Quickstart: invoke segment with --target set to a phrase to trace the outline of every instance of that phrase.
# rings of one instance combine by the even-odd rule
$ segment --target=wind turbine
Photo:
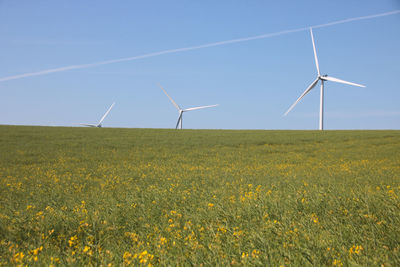
[[[364,87],[366,86],[346,81],[326,75],[321,75],[320,72],[318,60],[313,35],[312,28],[310,28],[311,37],[312,41],[315,61],[317,72],[317,77],[303,93],[286,112],[284,115],[285,116],[289,113],[302,98],[317,85],[318,81],[321,81],[320,98],[320,109],[319,126],[319,130],[323,130],[323,123],[324,101],[324,83],[325,81],[329,81],[346,84],[360,87]]]
[[[80,125],[91,127],[96,127],[100,128],[103,126],[101,125],[103,121],[109,113],[115,104],[115,101],[106,112],[103,116],[98,123],[99,124],[85,124],[81,123]]]
[[[176,125],[176,129],[178,129],[179,124],[180,125],[180,129],[182,129],[182,117],[184,112],[200,109],[208,108],[218,106],[218,103],[217,105],[213,105],[203,106],[195,107],[191,108],[183,109],[178,105],[175,102],[167,93],[164,88],[160,85],[159,85],[160,87],[164,92],[170,100],[174,106],[178,109],[179,115],[178,120]]]

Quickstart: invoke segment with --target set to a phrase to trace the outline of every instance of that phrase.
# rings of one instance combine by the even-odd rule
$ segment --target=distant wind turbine
[[[178,129],[179,125],[181,130],[182,128],[182,117],[184,112],[200,109],[213,107],[218,106],[218,104],[214,105],[204,106],[195,107],[186,109],[182,109],[179,105],[178,106],[175,102],[167,93],[164,88],[160,85],[159,85],[160,87],[164,92],[170,100],[174,106],[178,109],[179,115],[178,120],[176,125],[176,129]]]
[[[319,126],[319,130],[323,130],[323,123],[324,101],[324,83],[325,81],[329,81],[346,84],[361,87],[366,87],[363,85],[345,81],[337,78],[331,77],[327,75],[321,75],[320,72],[318,60],[313,35],[312,28],[310,28],[311,37],[312,41],[315,61],[317,72],[317,77],[311,84],[303,93],[286,112],[284,115],[285,116],[289,113],[302,98],[317,85],[318,81],[321,81],[320,98],[320,109]]]
[[[109,113],[115,104],[115,101],[106,112],[103,116],[98,123],[99,124],[87,124],[81,123],[80,125],[91,127],[96,127],[100,128],[102,127],[102,123],[103,121]]]

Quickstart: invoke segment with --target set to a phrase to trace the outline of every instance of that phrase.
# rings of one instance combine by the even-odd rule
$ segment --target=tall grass
[[[256,131],[109,129],[0,126],[0,264],[35,265],[187,265],[373,265],[398,266],[400,262],[400,131]]]

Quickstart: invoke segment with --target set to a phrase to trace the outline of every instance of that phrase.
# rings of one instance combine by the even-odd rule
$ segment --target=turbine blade
[[[286,112],[284,115],[285,116],[289,113],[302,98],[310,91],[315,87],[319,79],[318,77],[316,80],[311,83],[311,84],[303,93]]]
[[[159,86],[164,92],[170,100],[175,107],[179,110],[180,110],[182,109],[178,106],[180,105],[177,105],[173,99],[168,95],[164,88],[160,85]]]
[[[183,112],[180,112],[180,114],[178,118],[177,124],[176,125],[176,129],[178,129],[179,124],[182,118]]]
[[[97,125],[92,124],[88,124],[80,123],[80,125],[84,126],[93,127],[97,127]]]
[[[115,102],[114,102],[103,116],[99,122],[98,125],[100,125],[103,121],[105,118],[109,113],[115,104]]]
[[[318,60],[317,55],[314,39],[313,32],[312,33],[312,28],[310,28],[310,30],[312,41],[314,54],[316,67],[317,68],[318,76],[320,76],[320,72]]]
[[[325,76],[321,77],[321,79],[334,82],[346,84],[360,87],[366,87],[366,86],[359,84],[354,83],[346,81],[336,78],[328,76],[324,77]]]
[[[186,109],[184,109],[184,111],[188,111],[200,109],[214,107],[220,105],[218,104],[214,105],[202,106],[190,108]]]

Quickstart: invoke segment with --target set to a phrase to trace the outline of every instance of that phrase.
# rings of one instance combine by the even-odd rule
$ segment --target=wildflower
[[[241,237],[239,236],[243,235],[243,231],[236,228],[236,229],[233,234],[233,236],[237,237]]]
[[[139,237],[136,233],[132,232],[125,232],[125,236],[129,238],[130,238],[133,243],[137,243],[139,241]]]
[[[14,256],[14,261],[17,263],[22,263],[22,261],[25,256],[23,252],[18,252],[20,253],[16,253]]]
[[[332,264],[335,266],[343,266],[343,262],[342,264],[341,260],[337,259],[335,259]]]
[[[219,232],[226,233],[227,229],[226,229],[222,226],[221,225],[218,229]]]
[[[160,244],[163,245],[167,243],[167,239],[163,237],[160,237]]]
[[[356,255],[360,254],[363,249],[364,248],[360,245],[353,245],[349,250],[349,255],[351,256],[353,254],[358,254]]]
[[[319,220],[316,214],[313,213],[311,217],[312,221],[316,224],[320,223],[319,222]]]
[[[132,254],[126,251],[125,253],[124,251],[123,258],[124,260],[132,256]]]
[[[60,259],[56,257],[51,257],[51,262],[54,263],[52,262],[56,263],[59,263],[60,261]]]
[[[212,203],[208,203],[208,207],[211,208],[215,205]]]
[[[131,260],[132,254],[130,252],[126,251],[127,252],[124,252],[123,256],[124,264],[129,265],[131,264]],[[136,257],[136,254],[135,255]]]
[[[155,256],[147,252],[147,250],[146,250],[144,251],[138,255],[139,261],[142,264],[149,262],[148,261],[150,262],[154,257]]]
[[[43,247],[44,246],[39,246],[41,247],[35,249],[31,251],[32,254],[36,256],[36,254],[37,256],[40,251],[42,251]]]
[[[260,254],[260,251],[256,249],[254,249],[251,254],[253,258],[258,258]]]
[[[72,236],[68,242],[69,246],[72,247],[74,246],[76,239],[77,241],[77,236],[75,235],[76,236]]]

